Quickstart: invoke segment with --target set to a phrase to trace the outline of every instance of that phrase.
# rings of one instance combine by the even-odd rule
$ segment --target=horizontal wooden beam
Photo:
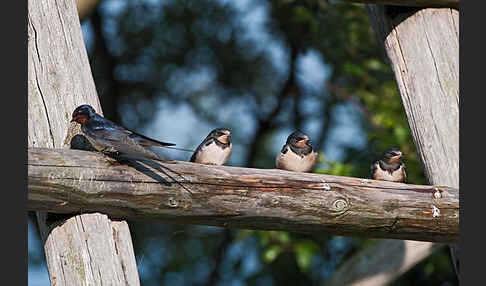
[[[28,148],[28,209],[58,213],[102,212],[113,218],[121,218],[131,220],[157,220],[161,222],[207,225],[245,229],[276,230],[378,238],[388,238],[450,243],[459,241],[459,190],[448,187],[416,185],[320,174],[300,173],[274,169],[261,169],[224,166],[210,166],[178,161],[165,162],[143,161],[131,161],[121,165],[114,164],[113,160],[100,153],[65,149]]]
[[[354,2],[368,4],[381,4],[386,5],[407,6],[411,7],[434,8],[452,8],[459,9],[459,0],[341,0],[347,2]]]

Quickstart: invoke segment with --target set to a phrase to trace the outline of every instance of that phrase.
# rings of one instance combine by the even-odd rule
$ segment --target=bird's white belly
[[[196,158],[195,162],[197,163],[206,164],[223,165],[228,160],[231,153],[232,147],[231,143],[230,146],[223,149],[215,144],[215,143],[210,144],[210,145],[202,147],[201,151]]]
[[[375,178],[376,180],[393,181],[401,181],[404,179],[403,176],[402,167],[398,168],[398,169],[391,173],[383,170],[378,166],[378,167],[375,174]]]
[[[306,172],[311,171],[317,161],[317,153],[313,152],[303,157],[303,158],[297,155],[290,150],[289,150],[284,154],[280,153],[276,160],[276,164],[277,168],[282,169],[298,172]]]

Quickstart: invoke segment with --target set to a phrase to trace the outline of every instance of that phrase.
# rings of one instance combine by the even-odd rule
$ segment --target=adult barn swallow
[[[232,151],[232,144],[230,140],[231,133],[228,129],[222,128],[219,128],[212,130],[199,146],[197,148],[191,157],[189,162],[212,165],[222,165],[226,163],[230,156]]]
[[[314,149],[310,142],[309,137],[305,134],[299,131],[296,131],[289,135],[286,142],[278,155],[276,159],[276,167],[281,169],[298,172],[310,172],[317,162],[318,157],[318,153],[314,151]]]
[[[176,144],[157,141],[120,126],[96,113],[93,107],[89,105],[80,105],[73,111],[71,123],[74,121],[80,123],[83,133],[98,144],[106,148],[112,147],[121,153],[135,157],[159,160],[164,160],[161,156],[149,150],[145,147],[151,146],[162,147],[173,146]]]
[[[407,179],[407,176],[404,163],[401,161],[402,153],[399,149],[395,147],[391,147],[383,153],[382,158],[373,163],[372,167],[371,178],[375,180],[381,180],[397,182],[401,182],[405,183]]]

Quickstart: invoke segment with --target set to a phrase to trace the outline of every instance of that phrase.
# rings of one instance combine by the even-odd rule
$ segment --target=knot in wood
[[[334,211],[338,212],[342,212],[348,209],[349,205],[349,204],[346,199],[342,198],[337,198],[332,204],[333,209],[334,207]]]
[[[260,205],[265,206],[275,206],[279,204],[280,203],[280,199],[278,197],[274,197],[273,195],[266,194],[262,194]]]
[[[168,200],[168,205],[171,207],[178,207],[179,205],[179,203],[175,198],[171,197]]]

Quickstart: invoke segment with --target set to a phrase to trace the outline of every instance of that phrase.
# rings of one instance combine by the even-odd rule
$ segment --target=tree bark
[[[303,232],[379,238],[406,239],[439,242],[457,242],[459,238],[459,228],[458,207],[459,191],[450,187],[425,186],[329,175],[293,172],[274,169],[261,169],[203,165],[187,162],[173,161],[166,163],[151,161],[130,161],[122,165],[113,165],[113,160],[98,152],[72,150],[35,148],[28,151],[28,210],[47,210],[58,213],[101,211],[115,218],[153,220],[176,223],[211,225],[235,228]]]
[[[28,1],[28,143],[29,147],[68,148],[77,142],[80,127],[69,123],[72,111],[80,104],[91,104],[98,112],[102,113],[89,65],[77,12],[75,0],[47,0],[43,1]],[[61,223],[48,224],[50,213],[37,212],[39,228],[44,245],[50,280],[52,285],[140,285],[128,225],[124,222],[111,221],[105,214],[86,214],[74,216]],[[80,148],[84,144],[77,144]]]
[[[424,167],[429,184],[444,185],[459,188],[459,61],[458,57],[459,11],[452,9],[415,9],[376,5],[365,5],[379,41],[383,43],[386,54],[391,63],[415,144]],[[353,281],[360,281],[361,285],[387,285],[396,275],[383,276],[379,272],[374,279],[370,274],[378,272],[376,266],[371,266],[366,273],[351,270],[348,262],[342,267],[347,271],[337,271],[333,280],[353,278]],[[399,241],[383,241],[389,246],[382,249],[389,258],[386,263],[401,266],[393,269],[398,275],[403,267],[409,269],[421,259],[406,260],[403,265],[397,263],[393,251],[403,243]],[[435,248],[430,244],[420,246],[426,254]],[[453,247],[451,251],[455,268],[458,261],[455,255],[457,247]],[[368,249],[354,255],[356,256],[350,260],[355,260],[366,255]],[[353,277],[349,273],[362,273]],[[379,276],[389,278],[380,280]],[[418,254],[422,258],[426,258],[422,254]],[[368,280],[361,280],[366,276]]]

